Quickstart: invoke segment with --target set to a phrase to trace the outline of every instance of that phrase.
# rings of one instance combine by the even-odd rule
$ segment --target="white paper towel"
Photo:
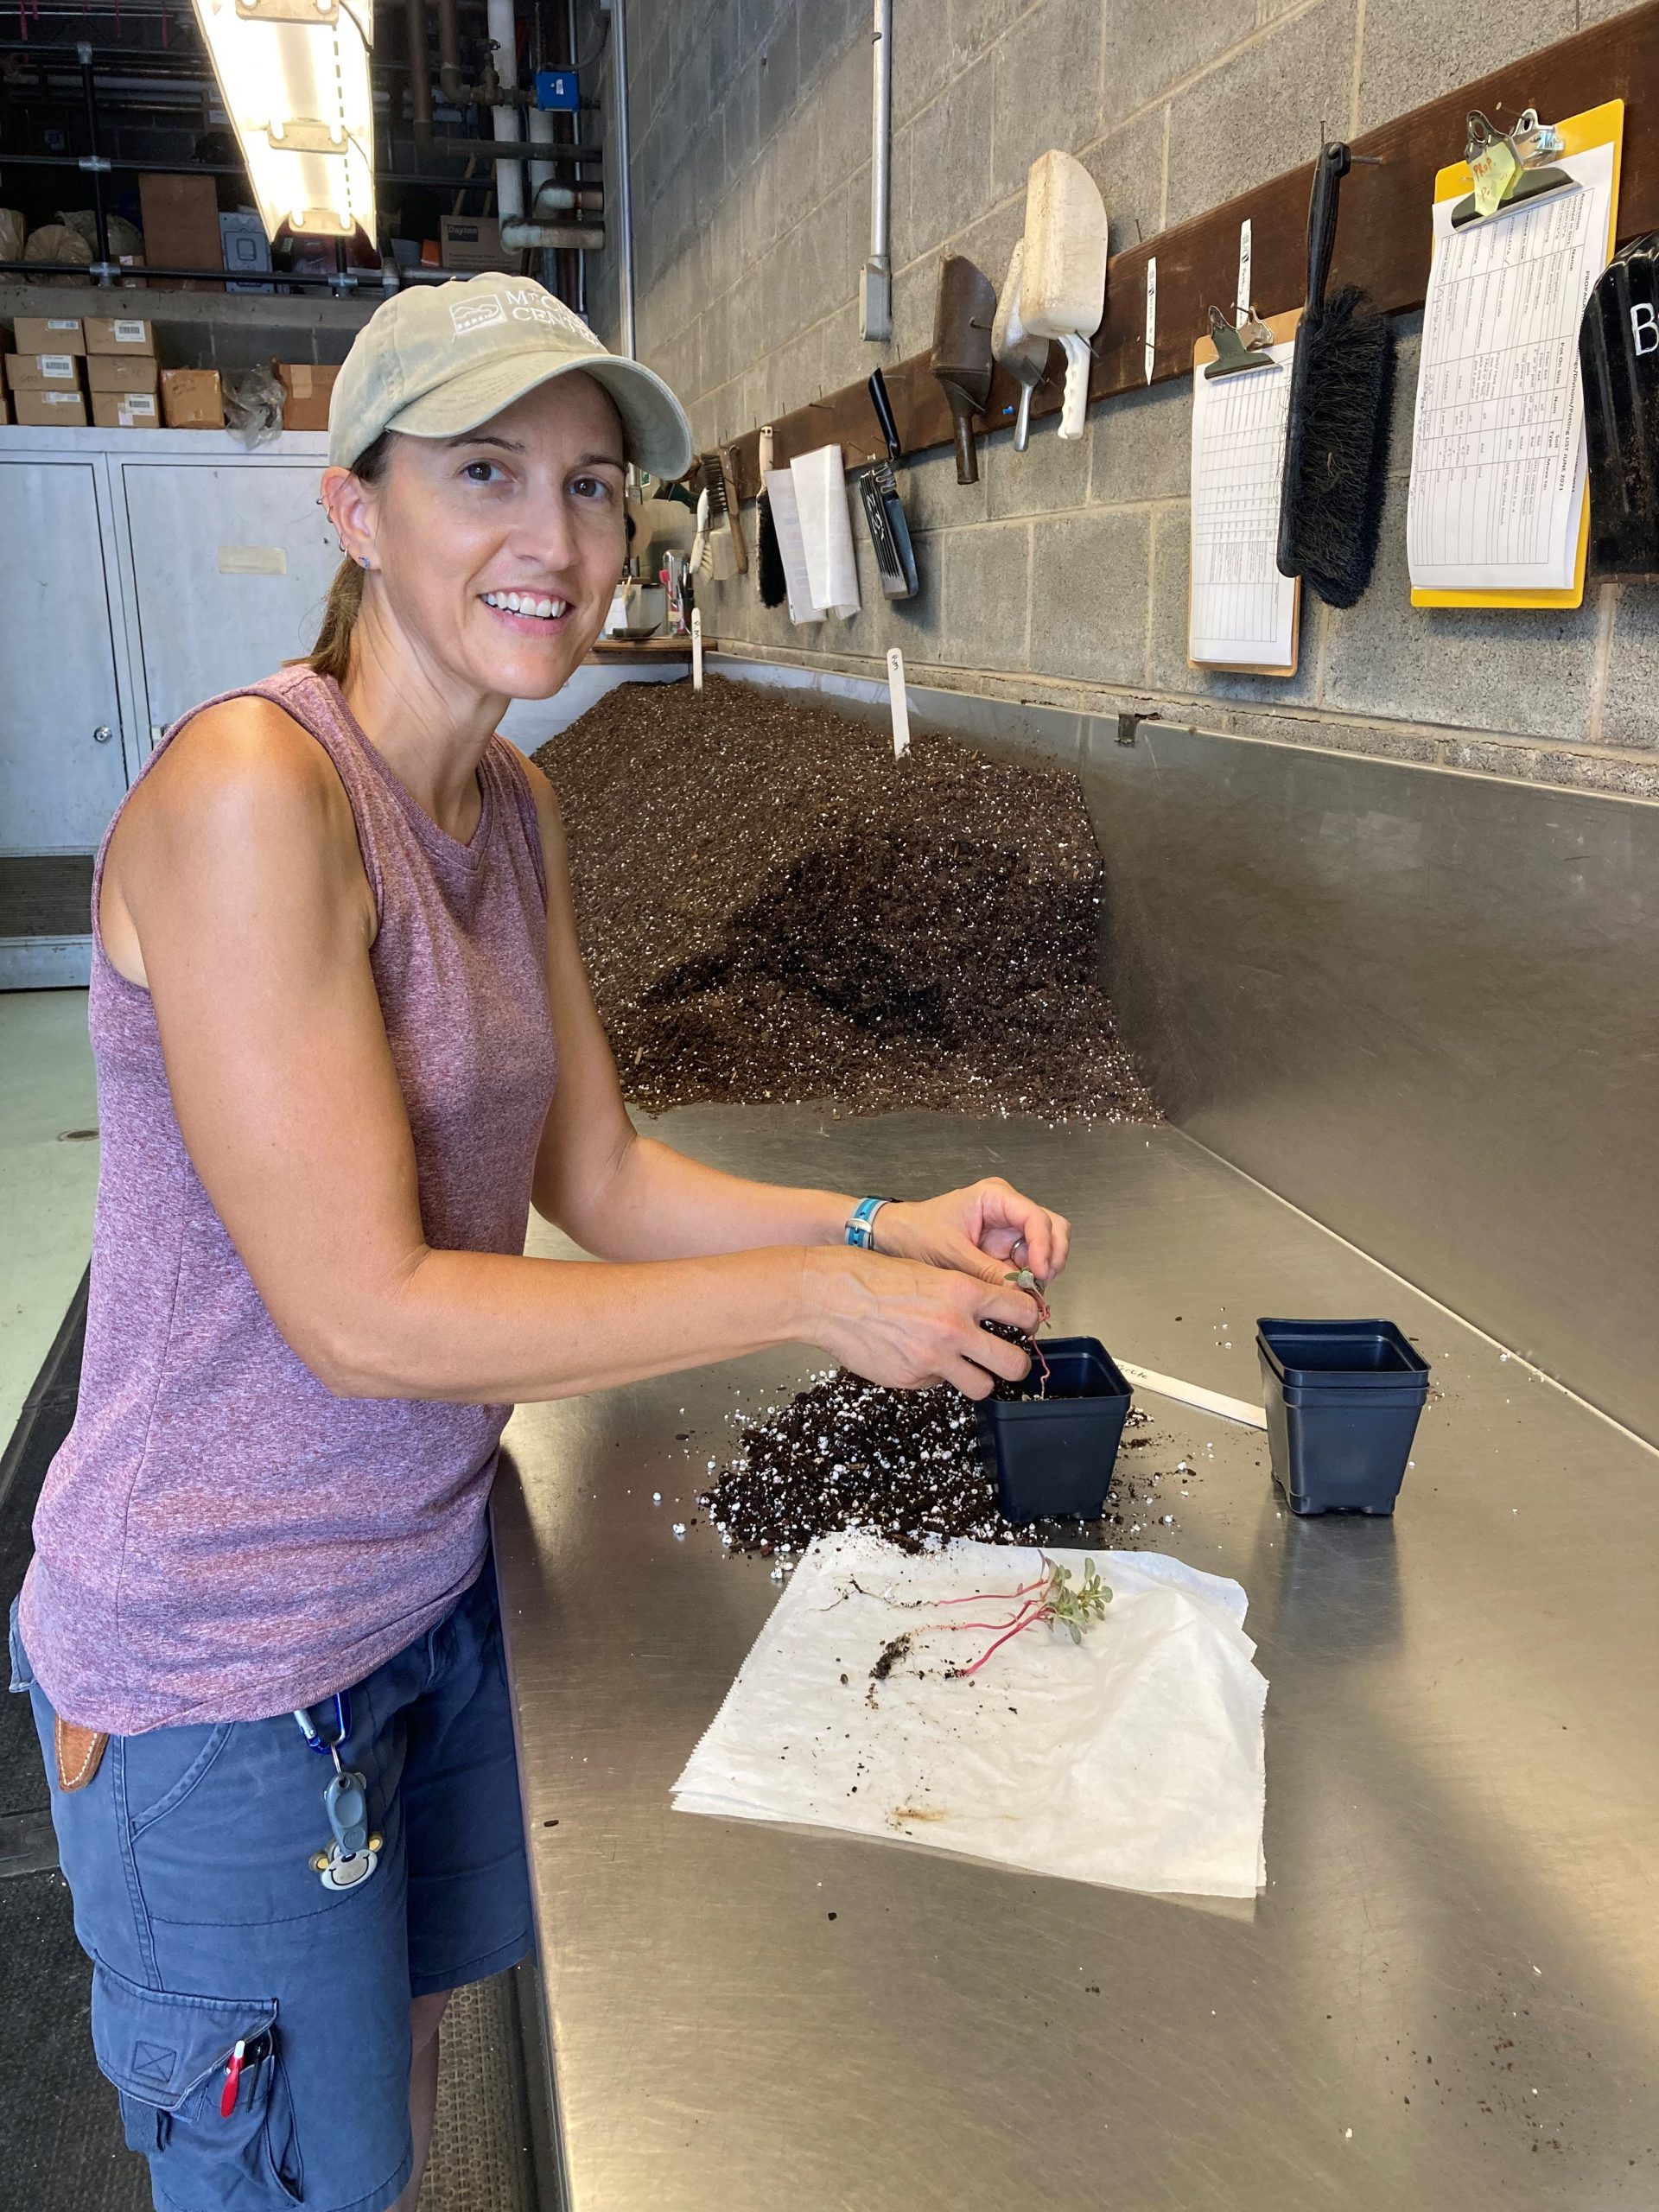
[[[675,1808],[713,1815],[819,1825],[920,1844],[1091,1883],[1154,1892],[1249,1898],[1263,1881],[1264,1681],[1242,1626],[1248,1602],[1240,1586],[1156,1554],[1051,1552],[1078,1582],[1087,1556],[1114,1592],[1104,1618],[1079,1643],[1042,1626],[1014,1637],[975,1675],[952,1681],[946,1669],[976,1659],[995,1632],[940,1627],[941,1621],[1010,1619],[1017,1608],[1005,1600],[940,1609],[938,1599],[1012,1591],[1040,1572],[1039,1552],[965,1542],[915,1558],[855,1530],[814,1541],[676,1787]],[[881,1681],[870,1672],[887,1645],[908,1632],[913,1647]]]
[[[829,445],[792,460],[790,465],[799,517],[809,588],[814,605],[842,618],[857,614],[861,606],[842,447]]]
[[[772,517],[785,578],[789,615],[792,623],[800,626],[823,620],[825,611],[823,605],[813,600],[806,566],[795,481],[790,469],[767,471],[765,477]]]

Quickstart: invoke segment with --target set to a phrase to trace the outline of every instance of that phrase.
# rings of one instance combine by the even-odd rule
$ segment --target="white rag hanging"
[[[792,460],[790,465],[798,512],[809,588],[814,605],[841,618],[858,613],[861,603],[842,447],[829,445]]]
[[[1016,1634],[976,1674],[951,1677],[993,1643],[995,1628],[945,1626],[950,1622],[1000,1623],[1019,1610],[1006,1596],[1042,1572],[1035,1549],[963,1542],[913,1558],[876,1537],[850,1530],[812,1543],[675,1788],[676,1809],[718,1816],[817,1825],[934,1847],[1048,1874],[1143,1891],[1249,1899],[1263,1882],[1264,1711],[1267,1687],[1242,1625],[1248,1601],[1240,1586],[1159,1554],[1052,1552],[1078,1585],[1088,1557],[1113,1592],[1103,1618],[1077,1643],[1047,1625]],[[880,1673],[872,1673],[903,1637],[911,1640]],[[983,1592],[984,1605],[941,1604]]]
[[[794,479],[790,468],[766,472],[765,478],[771,512],[785,579],[789,616],[797,626],[823,620],[825,608],[812,597],[804,550],[802,527]]]

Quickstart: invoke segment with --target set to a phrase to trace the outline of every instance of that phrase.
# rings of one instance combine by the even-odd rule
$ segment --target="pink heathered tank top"
[[[179,1723],[258,1719],[311,1703],[359,1680],[438,1621],[481,1571],[487,1497],[508,1407],[334,1397],[283,1342],[192,1166],[178,1127],[149,993],[122,978],[105,958],[96,920],[107,835],[95,868],[90,1018],[102,1147],[85,1355],[76,1422],[50,1469],[34,1523],[36,1553],[22,1592],[21,1625],[37,1677],[61,1716],[118,1734]],[[372,969],[414,1139],[424,1236],[435,1249],[522,1251],[537,1149],[557,1072],[544,976],[546,888],[537,817],[524,766],[508,742],[493,737],[478,768],[482,811],[469,844],[448,837],[417,805],[359,728],[333,681],[295,668],[247,689],[277,703],[326,749],[348,795],[378,918]]]

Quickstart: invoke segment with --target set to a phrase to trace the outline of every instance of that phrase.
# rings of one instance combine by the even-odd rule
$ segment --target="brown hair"
[[[315,642],[305,662],[314,671],[343,683],[348,672],[352,637],[362,602],[364,571],[349,555],[343,558],[330,585]],[[351,473],[365,484],[373,485],[381,480],[388,464],[393,432],[383,431],[351,465]]]

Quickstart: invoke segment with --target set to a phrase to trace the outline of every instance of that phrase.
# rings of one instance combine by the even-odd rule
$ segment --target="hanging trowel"
[[[1066,353],[1067,372],[1059,437],[1074,440],[1083,436],[1090,358],[1090,342],[1103,316],[1108,256],[1108,219],[1103,200],[1090,174],[1072,155],[1052,149],[1033,162],[1028,176],[1020,284],[1020,318],[1027,332],[1061,341]]]
[[[1014,247],[994,321],[992,346],[994,360],[1021,387],[1014,440],[1014,451],[1024,453],[1027,448],[1031,395],[1046,371],[1050,340],[1028,332],[1021,318],[1020,305],[1023,243],[1020,239]]]
[[[996,306],[995,292],[984,275],[964,256],[947,256],[941,269],[931,367],[949,400],[954,421],[958,485],[973,485],[978,479],[973,417],[987,405],[992,377],[992,334]]]

